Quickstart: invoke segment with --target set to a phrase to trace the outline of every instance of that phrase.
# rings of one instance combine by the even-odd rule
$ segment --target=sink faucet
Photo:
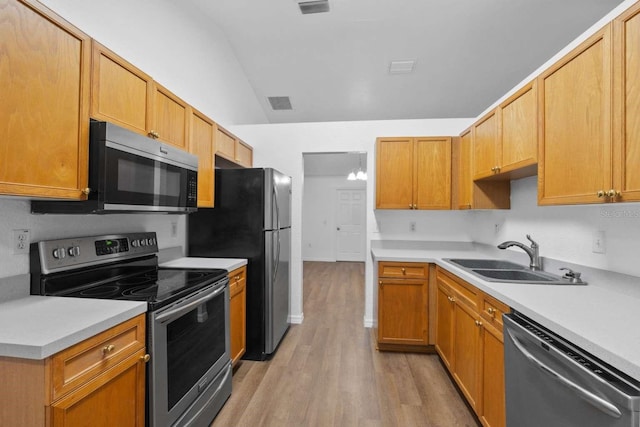
[[[496,246],[500,249],[506,249],[512,246],[516,246],[522,249],[529,255],[530,259],[530,264],[529,268],[532,270],[541,270],[541,261],[539,255],[539,246],[527,233],[526,237],[531,243],[531,247],[528,247],[522,243],[515,241],[506,241]]]

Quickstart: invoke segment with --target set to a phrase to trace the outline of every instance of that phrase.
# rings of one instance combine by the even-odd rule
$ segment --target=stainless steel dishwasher
[[[597,427],[640,426],[640,383],[611,367],[517,312],[504,315],[505,386],[506,396],[506,418],[508,427]]]

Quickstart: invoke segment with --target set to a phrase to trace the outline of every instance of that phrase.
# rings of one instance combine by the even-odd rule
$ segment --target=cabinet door
[[[461,134],[458,142],[457,171],[458,209],[472,209],[472,191],[473,183],[471,170],[472,166],[471,158],[472,156],[472,130],[470,129]]]
[[[4,0],[1,7],[0,32],[1,48],[0,75],[0,167],[0,194],[80,199],[86,197],[81,190],[87,187],[88,155],[90,38],[35,1]]]
[[[227,131],[221,127],[217,125],[216,134],[216,154],[221,156],[231,161],[235,161],[235,148],[236,146],[235,137]]]
[[[108,121],[129,129],[140,134],[147,135],[151,122],[150,112],[151,110],[152,78],[105,47],[94,41],[93,47],[91,107],[91,117],[100,120]]]
[[[507,100],[501,104],[501,139],[502,143],[501,158],[499,165],[501,173],[517,170],[537,163],[538,138],[537,133],[537,86],[534,80],[524,87]],[[536,175],[537,168],[531,168],[529,175]]]
[[[378,138],[376,146],[376,209],[413,209],[413,138]]]
[[[191,111],[191,124],[189,152],[198,157],[198,198],[197,203],[198,207],[214,207],[214,202],[215,181],[214,164],[215,142],[215,124],[208,117],[192,108]]]
[[[53,403],[50,408],[51,427],[56,427],[90,425],[100,427],[120,426],[143,427],[145,423],[145,364],[143,360],[145,353],[143,349],[67,396]]]
[[[245,143],[237,139],[236,146],[236,150],[235,159],[238,164],[244,167],[251,168],[253,164],[253,151],[252,147]]]
[[[611,46],[611,27],[607,25],[539,77],[540,140],[538,191],[539,205],[594,203],[604,201],[597,196],[599,191],[606,191],[611,188]]]
[[[230,289],[230,325],[231,347],[231,355],[232,363],[235,364],[245,352],[246,348],[246,267],[230,272],[230,278],[231,282]]]
[[[416,209],[451,209],[451,138],[415,138],[414,143],[414,184],[414,203]]]
[[[436,302],[436,328],[435,347],[443,362],[450,371],[452,370],[453,334],[453,314],[454,300],[452,291],[438,279]]]
[[[165,142],[185,150],[187,149],[188,135],[188,105],[182,100],[165,88],[156,82],[153,82],[153,119],[151,127],[151,131],[155,137]]]
[[[428,344],[428,318],[427,314],[428,304],[428,284],[426,280],[408,279],[380,279],[378,291],[378,342],[389,344],[424,345]]]
[[[615,29],[615,46],[614,53],[615,57],[614,80],[614,136],[615,140],[614,175],[614,189],[621,192],[620,201],[640,201],[640,135],[640,55],[640,2],[636,4],[614,21]]]
[[[478,403],[478,397],[480,390],[480,330],[479,319],[476,313],[470,308],[463,303],[456,301],[454,309],[453,367],[454,365],[453,375],[467,399],[470,405],[477,411]]]
[[[499,165],[498,154],[502,150],[500,149],[499,120],[497,109],[482,118],[474,127],[473,148],[474,158],[473,156],[474,168],[473,178],[478,179],[494,175],[496,169]]]
[[[506,426],[505,403],[504,362],[504,349],[502,332],[498,329],[485,322],[484,323],[481,332],[482,364],[482,388],[481,392],[482,400],[479,416],[482,422],[485,427],[502,427]]]

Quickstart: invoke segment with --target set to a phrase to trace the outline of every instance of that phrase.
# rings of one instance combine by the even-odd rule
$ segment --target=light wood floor
[[[378,352],[375,348],[374,330],[363,327],[364,309],[364,263],[338,263],[304,262],[304,322],[300,325],[292,325],[272,360],[265,362],[242,361],[233,377],[233,393],[213,423],[211,427],[244,426],[382,426],[475,427],[479,425],[457,392],[436,355]]]

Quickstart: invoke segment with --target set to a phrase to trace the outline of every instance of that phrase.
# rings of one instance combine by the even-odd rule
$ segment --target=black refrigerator
[[[199,209],[188,216],[188,256],[196,257],[248,258],[246,292],[246,352],[242,358],[252,360],[265,360],[273,354],[288,329],[291,243],[291,178],[271,168],[252,168],[248,169],[216,169],[215,174],[215,207]]]

